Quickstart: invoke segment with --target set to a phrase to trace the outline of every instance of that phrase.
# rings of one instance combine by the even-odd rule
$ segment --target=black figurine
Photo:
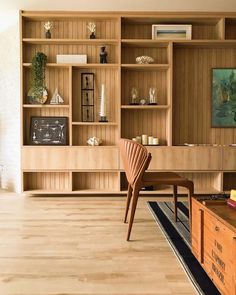
[[[105,49],[107,47],[103,46],[101,47],[100,58],[100,63],[102,64],[106,64],[107,62],[107,53]]]

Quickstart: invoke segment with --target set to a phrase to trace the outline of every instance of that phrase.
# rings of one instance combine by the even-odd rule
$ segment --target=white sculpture
[[[51,104],[63,104],[64,102],[63,98],[62,98],[58,92],[58,89],[56,88],[53,95],[51,100],[50,103]]]
[[[149,90],[149,103],[152,104],[157,104],[156,99],[156,88],[154,87],[150,87]]]
[[[101,139],[94,136],[94,137],[89,138],[87,142],[89,144],[87,145],[94,146],[100,146],[98,145],[102,144],[102,140]]]

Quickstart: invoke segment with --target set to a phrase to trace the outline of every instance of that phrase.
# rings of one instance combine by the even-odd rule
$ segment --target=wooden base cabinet
[[[192,251],[193,253],[214,283],[221,293],[225,295],[236,295],[236,212],[227,206],[226,202],[218,201],[206,201],[201,202],[193,198],[192,217]]]

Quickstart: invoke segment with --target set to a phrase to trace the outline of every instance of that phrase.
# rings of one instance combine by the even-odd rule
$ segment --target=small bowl
[[[136,58],[136,63],[139,64],[149,64],[154,62],[154,59],[152,57],[146,56],[140,56]]]

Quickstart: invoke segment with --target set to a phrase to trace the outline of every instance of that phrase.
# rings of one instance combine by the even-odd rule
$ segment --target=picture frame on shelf
[[[67,141],[68,119],[67,117],[31,117],[30,132],[30,144],[35,145],[67,145],[68,139]]]
[[[236,68],[212,68],[212,76],[211,87],[212,91],[211,100],[211,128],[236,128]]]
[[[191,40],[192,36],[192,25],[188,24],[160,24],[153,24],[152,27],[152,39],[154,40],[158,39],[159,40],[169,40],[173,39],[184,40]]]

